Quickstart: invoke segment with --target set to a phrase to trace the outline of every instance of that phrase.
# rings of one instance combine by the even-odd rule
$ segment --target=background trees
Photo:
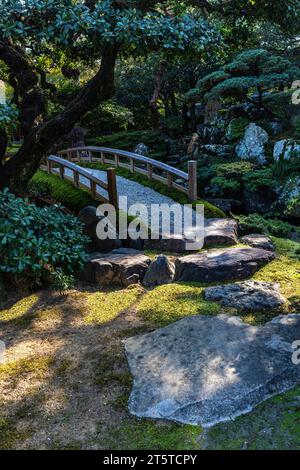
[[[180,10],[176,9],[176,2],[109,1],[29,0],[25,2],[18,0],[1,1],[2,17],[0,21],[0,59],[7,67],[11,85],[15,92],[15,101],[20,113],[20,125],[24,138],[24,144],[15,156],[2,166],[0,176],[0,188],[7,186],[18,192],[22,192],[26,184],[38,167],[41,159],[46,154],[53,143],[70,130],[90,109],[111,98],[114,92],[114,75],[116,62],[119,54],[136,55],[144,55],[150,50],[194,49],[200,51],[217,42],[219,37],[214,28],[183,4]],[[55,94],[55,89],[47,80],[47,71],[56,66],[70,68],[70,62],[80,61],[95,69],[94,73],[62,111],[45,121],[45,96],[49,93]]]
[[[92,109],[111,99],[115,92],[115,74],[116,68],[120,77],[129,77],[128,84],[120,86],[116,94],[116,105],[129,106],[131,100],[133,104],[133,114],[144,115],[144,123],[155,128],[161,126],[161,115],[165,118],[182,117],[184,125],[187,109],[183,97],[186,91],[195,85],[196,76],[203,76],[228,60],[246,44],[250,47],[256,43],[258,25],[265,21],[294,35],[299,25],[297,13],[298,0],[287,1],[279,0],[274,10],[270,1],[242,0],[184,0],[180,2],[173,0],[28,0],[0,0],[1,11],[0,26],[0,76],[12,89],[12,103],[18,110],[17,123],[24,137],[23,145],[10,161],[4,162],[6,130],[2,125],[0,152],[1,169],[0,176],[0,188],[9,187],[18,193],[22,193],[26,185],[53,144],[66,134]],[[71,93],[62,93],[57,81],[62,78],[72,83]],[[145,108],[145,114],[138,110],[140,101]],[[127,64],[132,64],[132,73],[126,70]]]

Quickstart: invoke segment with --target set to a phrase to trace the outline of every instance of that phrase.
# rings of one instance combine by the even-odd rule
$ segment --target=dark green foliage
[[[293,135],[295,139],[299,139],[300,141],[300,115],[298,115],[294,117],[293,122],[294,133]]]
[[[210,182],[210,191],[209,191],[212,196],[222,196],[220,197],[227,196],[233,196],[241,190],[241,184],[239,181],[221,176],[217,176],[213,178],[212,178]]]
[[[268,235],[272,235],[278,237],[286,237],[292,232],[295,227],[289,223],[276,219],[267,219],[262,216],[258,214],[251,214],[247,216],[241,215],[236,216],[239,226],[239,231],[241,235],[253,233],[262,233]]]
[[[29,203],[28,199],[17,198],[6,189],[0,195],[0,272],[11,275],[20,275],[31,278],[37,281],[53,268],[59,267],[70,273],[82,267],[86,257],[84,246],[89,241],[83,234],[83,227],[80,221],[73,216],[64,214],[59,207],[49,207],[41,208]]]
[[[287,86],[300,77],[300,68],[284,57],[274,55],[269,51],[261,49],[254,49],[240,52],[232,62],[225,65],[218,71],[212,73],[199,80],[197,84],[197,91],[192,90],[192,96],[191,101],[201,98],[207,100],[223,98],[229,98],[240,101],[248,98],[248,92],[259,92],[258,101],[261,106],[262,93],[269,90],[282,85]]]
[[[126,129],[134,124],[134,120],[133,113],[127,108],[113,101],[108,101],[103,103],[95,109],[87,113],[81,121],[81,125],[89,129],[89,134],[94,136],[100,135],[104,132],[120,131],[122,129]]]
[[[125,131],[103,136],[87,139],[87,142],[92,145],[114,148],[122,150],[131,151],[141,142],[150,148],[152,158],[156,158],[160,160],[165,160],[167,151],[166,137],[157,131],[145,130],[140,131]]]
[[[244,175],[243,179],[245,186],[245,188],[249,190],[254,192],[259,191],[261,192],[268,191],[268,193],[274,193],[278,184],[276,179],[274,175],[272,167],[267,167],[260,169],[254,170]]]
[[[240,117],[234,119],[230,121],[228,128],[227,127],[226,137],[229,142],[234,143],[241,139],[243,137],[246,126],[249,124],[249,120],[246,118]]]
[[[88,205],[98,206],[97,202],[91,198],[87,192],[83,190],[75,188],[70,181],[61,180],[58,176],[48,174],[42,170],[38,170],[37,172],[30,181],[28,185],[28,191],[30,196],[50,197],[56,201],[75,213],[77,213],[84,207]]]
[[[74,287],[75,280],[74,276],[70,274],[66,274],[61,268],[58,268],[52,272],[53,284],[54,289],[57,290],[62,296],[68,290]]]

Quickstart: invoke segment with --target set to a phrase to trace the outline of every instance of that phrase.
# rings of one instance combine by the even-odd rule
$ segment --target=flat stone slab
[[[300,364],[296,365],[292,362],[293,342],[300,339],[300,314],[278,316],[264,326],[256,327],[244,323],[238,317],[223,315],[213,316],[191,316],[151,333],[130,338],[124,341],[127,356],[134,383],[129,402],[129,409],[132,414],[141,417],[160,418],[207,427],[251,411],[257,404],[298,384],[300,380]]]
[[[88,281],[102,286],[113,285],[127,286],[130,284],[141,282],[150,263],[151,259],[143,254],[143,252],[129,248],[118,248],[106,254],[98,253],[92,253],[85,267],[83,274],[83,278]]]
[[[238,244],[237,229],[237,222],[232,219],[212,218],[210,219],[205,219],[204,226],[204,247],[210,247],[216,245],[225,245],[230,246]],[[152,249],[164,252],[177,253],[183,253],[188,251],[186,245],[191,243],[195,240],[191,237],[181,235],[177,234],[172,234],[163,238],[144,240],[144,249]],[[195,234],[195,229],[191,228],[190,233]]]
[[[275,246],[270,238],[270,237],[260,234],[250,234],[241,238],[241,241],[246,244],[252,247],[264,249],[271,251],[275,251]]]
[[[210,250],[200,252],[178,258],[175,263],[176,269],[175,276],[175,280],[180,281],[219,282],[229,280],[240,280],[250,277],[261,267],[275,258],[275,254],[273,252],[256,248],[249,248],[229,248]]]
[[[239,309],[255,310],[272,309],[277,308],[286,303],[286,299],[280,294],[280,284],[256,281],[245,281],[239,283],[229,284],[218,286],[209,287],[204,290],[204,296],[206,300],[213,301],[219,301],[224,307],[231,307]]]

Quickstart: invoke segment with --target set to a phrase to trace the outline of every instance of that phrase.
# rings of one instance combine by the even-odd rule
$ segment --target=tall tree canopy
[[[256,49],[243,52],[237,55],[233,61],[225,65],[218,70],[200,79],[197,84],[196,88],[191,90],[187,95],[191,101],[202,99],[206,100],[224,98],[231,98],[239,100],[250,99],[249,92],[256,91],[258,95],[258,106],[262,106],[263,93],[273,88],[280,87],[290,87],[292,82],[300,77],[300,68],[286,58],[280,56],[274,55],[268,51],[261,49]]]
[[[51,145],[72,128],[77,121],[89,110],[112,96],[114,91],[114,70],[118,54],[144,54],[151,50],[162,50],[169,51],[190,48],[200,51],[219,41],[219,34],[199,14],[197,10],[189,11],[186,7],[174,13],[172,6],[176,9],[176,2],[107,0],[100,1],[86,0],[2,0],[0,4],[2,15],[0,21],[0,59],[5,65],[6,79],[14,89],[14,101],[18,108],[20,124],[25,141],[18,153],[1,167],[0,180],[0,187],[8,186],[17,191],[22,192],[24,186],[36,170],[42,157],[47,153]],[[49,91],[56,93],[47,81],[47,71],[54,66],[66,66],[76,59],[95,68],[95,73],[60,113],[45,122],[45,98]]]

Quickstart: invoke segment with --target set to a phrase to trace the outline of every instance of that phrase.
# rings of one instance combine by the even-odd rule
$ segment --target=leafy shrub
[[[293,120],[294,136],[295,139],[300,139],[300,115],[296,115]]]
[[[258,214],[254,213],[246,216],[242,215],[238,215],[235,217],[238,222],[239,226],[239,232],[243,235],[253,233],[262,233],[268,235],[272,235],[276,237],[287,237],[292,230],[296,227],[286,222],[276,219],[267,219]]]
[[[88,240],[83,234],[83,227],[80,221],[73,216],[64,214],[59,207],[51,207],[41,208],[29,203],[28,199],[17,198],[6,189],[0,193],[0,273],[15,275],[21,275],[39,281],[53,268],[63,268],[67,273],[71,273],[76,269],[81,268],[86,258],[84,247]]]
[[[94,200],[91,197],[86,191],[74,187],[71,182],[61,179],[55,175],[51,175],[39,169],[28,184],[28,195],[34,197],[43,197],[48,196],[52,198],[57,202],[74,212],[77,213],[85,206],[90,205],[98,206],[98,203]]]
[[[100,133],[105,129],[108,129],[110,131],[113,129],[118,130],[122,129],[126,130],[130,126],[134,124],[134,117],[132,112],[127,108],[115,102],[110,100],[105,102],[101,104],[96,108],[86,114],[82,120],[81,124],[89,129],[92,135],[96,135]]]
[[[241,139],[244,135],[244,132],[246,127],[249,123],[248,119],[243,117],[239,117],[231,120],[228,126],[226,134],[226,137],[229,142],[234,143]]]
[[[53,284],[54,289],[58,291],[59,291],[60,295],[62,295],[68,290],[74,287],[74,284],[75,280],[73,275],[65,273],[61,268],[58,268],[52,272]]]
[[[239,181],[221,176],[217,176],[213,178],[212,177],[208,191],[209,193],[214,196],[229,196],[234,195],[240,191],[241,189],[241,185]]]
[[[272,168],[264,168],[255,170],[247,173],[243,178],[244,183],[246,189],[256,192],[257,191],[263,191],[267,190],[272,192],[276,190],[277,186],[277,181],[274,176]]]
[[[42,180],[38,180],[38,178],[34,178],[36,179],[31,181],[29,184],[28,191],[28,196],[31,198],[36,198],[40,197],[42,198],[51,197],[51,186],[49,182],[47,181]]]

